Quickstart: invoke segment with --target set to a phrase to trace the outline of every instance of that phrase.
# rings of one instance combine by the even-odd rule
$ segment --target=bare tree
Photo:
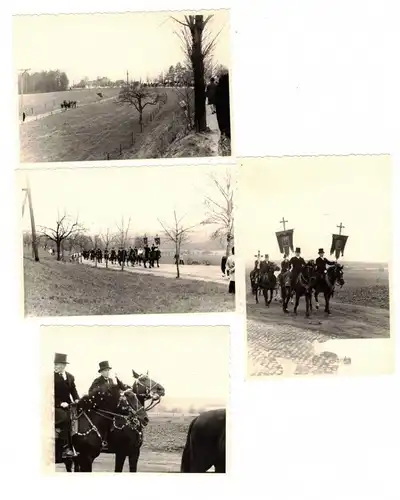
[[[61,259],[63,242],[68,239],[84,231],[83,226],[79,223],[77,219],[73,222],[65,212],[63,216],[58,215],[57,218],[55,228],[50,228],[45,226],[41,226],[41,232],[43,236],[50,240],[55,242],[56,246],[57,256],[57,260],[60,261]]]
[[[27,247],[30,249],[32,245],[32,236],[30,231],[24,231],[23,234],[23,245]]]
[[[215,46],[219,33],[212,38],[206,29],[207,25],[213,16],[211,15],[205,17],[202,15],[186,15],[183,21],[173,18],[178,23],[183,27],[177,34],[181,40],[183,45],[183,50],[191,64],[193,71],[195,102],[195,128],[196,132],[203,132],[207,130],[205,97],[206,99],[205,80],[205,72],[207,61],[211,58],[212,52]]]
[[[109,252],[110,246],[112,246],[113,243],[115,239],[115,235],[110,232],[109,228],[107,228],[106,232],[101,234],[101,239],[104,245],[104,250]],[[106,268],[108,268],[108,259],[109,258],[105,259],[106,264]]]
[[[152,90],[148,87],[144,86],[139,82],[133,82],[124,86],[121,90],[118,97],[118,102],[122,104],[127,103],[134,106],[139,114],[139,122],[142,133],[143,131],[143,111],[148,106],[154,106],[161,102],[165,101],[165,97],[159,93]]]
[[[231,173],[227,170],[224,177],[220,182],[214,175],[210,176],[217,191],[216,196],[205,196],[205,204],[207,212],[206,219],[201,223],[204,225],[215,225],[216,229],[211,236],[212,239],[219,239],[226,244],[226,257],[230,255],[234,234],[234,215],[233,192],[234,192]]]
[[[179,219],[175,210],[174,211],[174,223],[169,227],[165,224],[158,218],[159,222],[163,229],[166,236],[170,241],[174,243],[175,247],[175,260],[177,272],[176,278],[179,279],[180,277],[180,271],[179,264],[181,252],[181,245],[189,241],[189,234],[192,229],[197,226],[197,224],[187,227],[183,227],[182,222],[184,216]]]
[[[117,225],[118,231],[115,237],[118,244],[123,249],[124,253],[129,240],[128,235],[130,228],[131,217],[128,221],[129,222],[125,225],[123,216],[120,225]],[[125,266],[125,260],[123,259],[121,263],[121,271],[123,271]]]

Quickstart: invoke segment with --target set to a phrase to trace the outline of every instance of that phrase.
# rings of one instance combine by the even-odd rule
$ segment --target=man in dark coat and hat
[[[218,86],[217,84],[215,95],[215,101],[217,120],[221,135],[221,136],[225,136],[230,139],[231,137],[230,113],[229,90],[229,76],[227,72],[219,76]]]
[[[71,433],[71,421],[70,410],[69,410],[71,403],[76,402],[80,399],[76,388],[74,376],[65,370],[68,363],[66,354],[55,353],[54,362],[54,393],[55,415],[55,426],[60,429],[64,433],[67,443],[63,454],[63,458],[75,458],[77,455],[72,446]]]
[[[295,250],[295,256],[290,259],[289,264],[290,262],[291,278],[291,287],[293,290],[297,282],[298,277],[300,273],[305,266],[306,265],[305,261],[301,256],[301,250],[298,246]]]
[[[331,261],[324,257],[324,250],[325,249],[321,248],[318,251],[318,255],[319,255],[315,262],[317,273],[318,278],[321,282],[324,279],[326,271],[326,265],[335,265],[335,262]]]
[[[89,396],[90,395],[97,390],[105,386],[108,387],[115,385],[114,380],[110,376],[110,372],[112,369],[108,361],[103,361],[99,363],[99,368],[98,372],[101,375],[95,379],[92,383],[88,391]],[[124,384],[116,377],[117,379],[116,383],[120,388],[122,390],[129,389],[130,387]]]

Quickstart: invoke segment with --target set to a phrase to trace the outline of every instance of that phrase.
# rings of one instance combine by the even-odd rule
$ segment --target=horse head
[[[328,275],[332,283],[337,283],[342,287],[345,283],[343,275],[343,270],[344,266],[338,263],[336,263],[336,264],[328,269]]]
[[[143,426],[147,426],[149,419],[146,411],[144,407],[140,402],[136,394],[130,388],[121,392],[120,399],[118,406],[118,409],[136,417]]]
[[[133,392],[140,398],[138,399],[144,402],[150,400],[151,400],[150,405],[145,409],[148,410],[152,408],[161,401],[161,397],[165,396],[165,388],[159,383],[150,378],[147,374],[139,374],[132,368],[132,373],[135,379],[132,388]]]

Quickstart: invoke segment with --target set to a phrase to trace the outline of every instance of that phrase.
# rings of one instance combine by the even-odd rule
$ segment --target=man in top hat
[[[67,444],[63,454],[63,458],[73,458],[77,456],[73,449],[71,435],[71,419],[69,409],[71,402],[79,402],[79,396],[76,388],[74,376],[68,372],[66,372],[66,366],[68,363],[66,354],[55,353],[54,362],[54,393],[55,415],[55,425],[65,433]]]
[[[306,265],[305,261],[301,256],[301,250],[298,246],[295,250],[295,256],[290,259],[289,264],[290,262],[291,278],[291,287],[293,290],[297,282],[298,277],[300,273],[305,266]]]
[[[91,394],[100,388],[105,386],[110,387],[114,385],[114,381],[110,375],[110,372],[113,368],[110,366],[108,361],[103,361],[99,363],[99,368],[98,372],[101,375],[95,379],[92,383],[88,391],[89,396]],[[117,384],[122,390],[129,389],[129,386],[122,384],[122,382],[117,379]]]
[[[326,271],[326,265],[335,265],[335,262],[331,261],[324,257],[324,250],[325,249],[321,248],[318,251],[318,255],[319,255],[315,262],[316,267],[317,271],[318,279],[322,281],[324,278]]]

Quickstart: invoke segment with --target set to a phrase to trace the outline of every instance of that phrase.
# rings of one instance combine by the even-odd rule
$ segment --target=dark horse
[[[327,273],[323,276],[319,277],[316,282],[314,296],[316,303],[316,309],[319,309],[319,305],[318,298],[319,293],[323,293],[325,300],[325,313],[332,314],[329,307],[330,299],[334,296],[335,285],[338,284],[341,288],[345,283],[343,276],[343,265],[337,263],[333,266],[328,268]]]
[[[295,294],[296,298],[293,314],[297,315],[297,310],[299,305],[300,297],[304,296],[306,301],[306,317],[309,317],[312,309],[312,291],[315,285],[316,277],[313,261],[309,261],[299,274],[295,283],[294,287],[282,287],[283,305],[283,311],[288,314],[287,305],[293,293]]]
[[[108,433],[113,447],[115,447],[115,453],[119,452],[120,441],[113,442],[113,427],[120,431],[129,426],[136,432],[136,429],[148,423],[148,418],[145,410],[134,393],[129,390],[122,393],[118,384],[110,387],[105,386],[98,389],[93,394],[84,396],[77,404],[72,420],[72,443],[79,456],[75,460],[75,472],[92,472],[93,462],[101,453],[105,437]],[[56,463],[58,463],[60,445],[56,440]],[[66,464],[67,471],[71,472],[72,461]],[[140,448],[141,440],[137,438],[137,447]]]
[[[259,288],[261,289],[264,296],[266,306],[269,307],[273,297],[273,294],[276,288],[277,283],[277,279],[274,273],[280,270],[278,266],[270,264],[264,272],[260,271],[259,280]],[[258,298],[256,293],[256,301],[258,304]],[[268,299],[268,292],[270,292],[270,295]]]
[[[129,464],[129,472],[137,472],[137,465],[143,440],[143,433],[140,425],[129,425],[123,421],[118,425],[114,425],[110,433],[110,437],[107,450],[102,450],[108,453],[115,453],[115,472],[122,472],[126,458],[128,456]],[[135,401],[129,402],[135,411],[138,403],[143,408],[148,401],[149,403],[145,408],[146,412],[155,407],[160,401],[165,394],[165,390],[163,386],[150,378],[147,375],[139,374],[132,369],[135,380],[132,386]],[[131,396],[129,389],[124,395]],[[117,379],[117,383],[121,386],[121,382]]]
[[[226,451],[225,446],[226,424],[226,409],[217,409],[208,411],[200,414],[192,420],[189,426],[186,443],[183,451],[181,463],[181,472],[196,473],[200,473],[207,472],[213,465],[216,473],[225,473],[226,469]]]

